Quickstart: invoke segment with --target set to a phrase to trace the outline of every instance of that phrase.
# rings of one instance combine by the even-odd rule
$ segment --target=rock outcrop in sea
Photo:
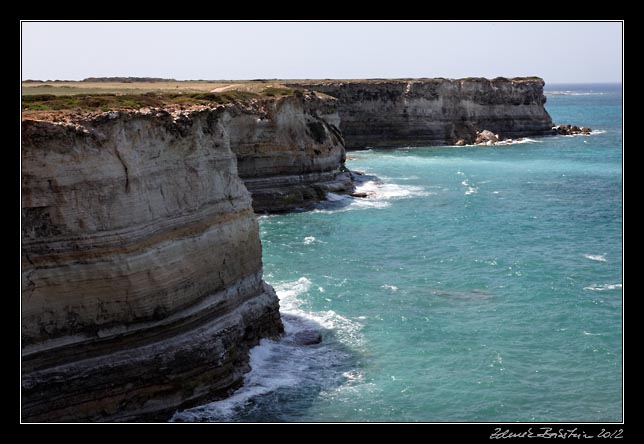
[[[553,134],[560,135],[589,135],[592,133],[592,129],[588,127],[580,127],[576,125],[564,124],[561,125],[553,126],[552,130]]]
[[[468,144],[475,143],[477,132],[487,130],[504,139],[551,134],[553,123],[545,108],[546,98],[543,93],[544,81],[537,77],[523,78],[498,78],[490,80],[482,78],[452,79],[437,78],[431,79],[357,80],[341,81],[335,80],[290,82],[287,86],[305,88],[325,93],[338,99],[338,111],[341,121],[340,125],[347,149],[359,149],[369,147],[387,147]]]

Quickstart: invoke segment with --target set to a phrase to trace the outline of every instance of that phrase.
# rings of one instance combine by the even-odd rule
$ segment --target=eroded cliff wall
[[[512,138],[551,134],[553,123],[544,106],[546,99],[543,93],[544,81],[538,77],[512,79],[500,78],[490,80],[481,78],[459,79],[362,80],[340,81],[306,81],[287,83],[291,87],[307,88],[330,95],[338,99],[338,112],[341,120],[340,127],[345,139],[346,148],[413,146],[453,144],[460,140],[466,143],[473,143],[477,131],[489,130],[504,138]]]
[[[24,118],[22,130],[22,414],[25,421],[72,421],[165,419],[178,408],[225,396],[240,383],[248,365],[248,350],[263,337],[278,335],[282,330],[275,292],[262,281],[261,249],[255,212],[286,211],[315,204],[329,191],[342,192],[354,188],[344,165],[344,143],[338,124],[351,148],[437,144],[471,139],[477,130],[488,129],[508,138],[546,133],[553,125],[543,106],[542,80],[461,80],[428,79],[407,81],[361,81],[297,84],[337,97],[337,100],[304,92],[291,96],[224,105],[75,115],[54,113],[46,119]]]
[[[295,96],[271,101],[256,102],[251,105],[252,110],[238,110],[225,121],[231,148],[237,155],[239,173],[253,197],[253,206],[256,212],[278,212],[308,207],[324,199],[326,192],[345,192],[353,190],[350,174],[344,169],[345,155],[344,141],[337,127],[340,122],[336,106],[336,100],[298,92]]]
[[[274,336],[282,331],[276,294],[262,279],[261,246],[251,198],[237,172],[237,160],[230,147],[230,123],[246,111],[233,106],[187,111],[115,112],[60,122],[22,120],[22,414],[25,421],[130,420],[165,418],[179,407],[226,395],[241,379],[248,366],[248,350],[263,337]]]

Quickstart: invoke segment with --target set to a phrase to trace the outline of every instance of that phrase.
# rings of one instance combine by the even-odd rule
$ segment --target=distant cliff
[[[273,100],[252,102],[246,107],[233,107],[224,121],[228,143],[237,156],[239,174],[253,197],[253,206],[256,212],[279,212],[308,207],[324,199],[326,192],[345,192],[353,190],[350,174],[344,169],[345,155],[344,143],[338,127],[339,123],[335,99],[318,97],[314,94],[304,94],[297,91],[296,95]]]
[[[490,80],[481,78],[457,79],[420,79],[325,81],[305,81],[286,83],[291,87],[312,89],[338,98],[338,112],[341,120],[340,128],[344,136],[346,148],[417,146],[444,144],[454,144],[460,140],[464,143],[474,143],[478,131],[489,130],[504,138],[512,138],[552,134],[552,120],[544,107],[546,99],[543,93],[544,80],[535,77],[510,79],[498,78]]]

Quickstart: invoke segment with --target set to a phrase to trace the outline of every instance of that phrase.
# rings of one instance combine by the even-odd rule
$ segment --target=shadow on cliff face
[[[358,358],[357,352],[341,342],[335,328],[329,328],[324,319],[325,313],[320,314],[320,322],[316,321],[313,316],[290,313],[283,313],[282,318],[285,328],[285,335],[280,341],[264,340],[256,347],[251,350],[250,359],[251,371],[245,375],[243,386],[226,399],[207,404],[177,413],[170,421],[175,422],[294,422],[307,420],[309,411],[315,404],[322,392],[331,391],[344,385],[353,383],[351,375],[357,366]]]

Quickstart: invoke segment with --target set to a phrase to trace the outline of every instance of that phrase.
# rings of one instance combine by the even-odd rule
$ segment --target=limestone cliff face
[[[231,148],[237,154],[239,174],[253,196],[253,206],[256,212],[273,212],[288,211],[300,207],[308,207],[322,199],[327,191],[340,192],[352,191],[353,187],[349,172],[344,169],[345,151],[342,135],[338,129],[339,121],[335,100],[330,98],[323,99],[313,94],[298,94],[293,97],[286,97],[273,101],[263,102],[251,111],[238,111],[225,120]]]
[[[489,130],[504,138],[551,134],[553,123],[544,106],[546,99],[543,93],[544,81],[538,78],[496,79],[491,80],[479,78],[467,79],[436,79],[295,82],[287,85],[315,90],[337,98],[342,131],[347,149],[358,149],[370,146],[379,147],[412,146],[452,144],[459,140],[472,144],[478,131]]]
[[[276,294],[262,279],[261,246],[251,198],[237,172],[237,160],[230,147],[237,116],[248,112],[232,106],[172,113],[165,111],[106,113],[61,123],[22,120],[22,414],[25,421],[132,420],[168,417],[177,407],[224,396],[237,385],[248,368],[248,350],[263,337],[274,336],[282,331]]]

